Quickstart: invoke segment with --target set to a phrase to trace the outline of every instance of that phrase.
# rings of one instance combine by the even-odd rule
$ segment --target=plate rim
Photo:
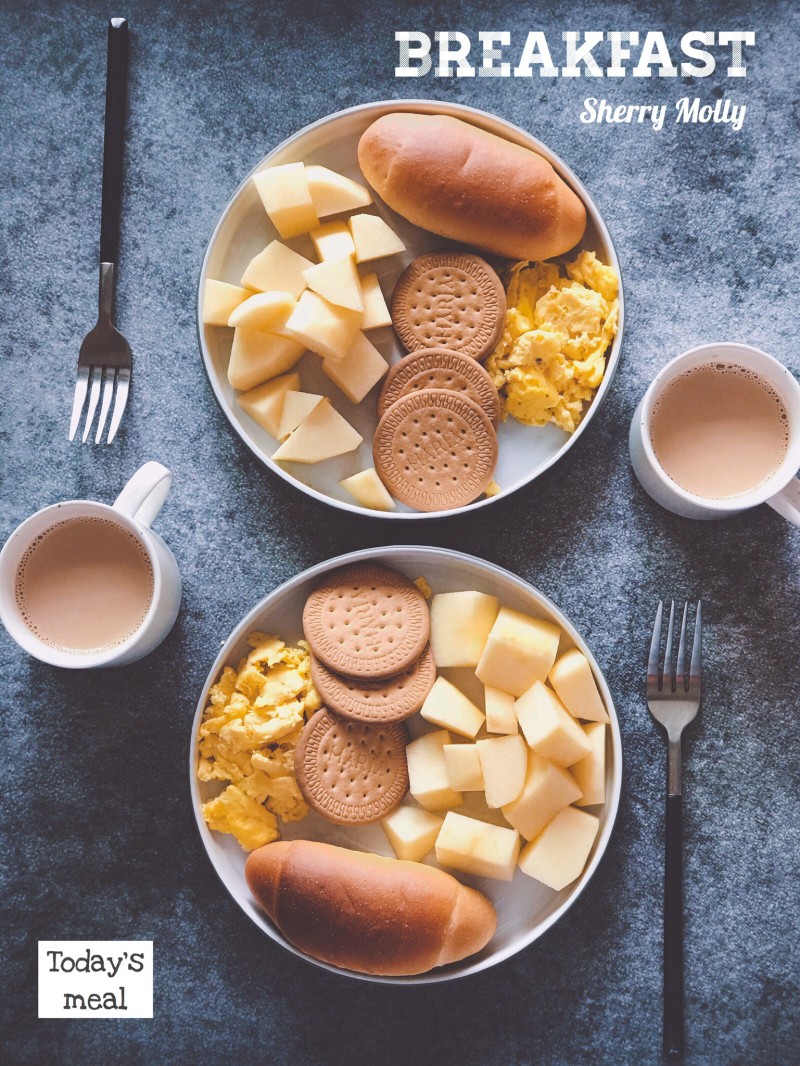
[[[202,260],[197,289],[196,324],[198,343],[204,368],[216,400],[230,426],[255,457],[271,471],[294,488],[328,506],[367,518],[411,521],[426,519],[441,520],[473,512],[510,497],[539,478],[572,448],[599,409],[611,386],[620,362],[625,319],[623,277],[615,245],[603,218],[584,184],[557,153],[520,126],[496,114],[467,105],[443,101],[403,98],[362,103],[328,114],[306,125],[278,143],[251,168],[228,200],[211,234]],[[520,143],[542,155],[581,198],[595,227],[603,237],[611,253],[610,258],[619,282],[617,331],[609,350],[605,373],[586,414],[577,428],[563,443],[559,449],[532,472],[496,495],[445,511],[423,512],[377,511],[330,496],[299,480],[264,453],[239,424],[219,384],[205,340],[202,318],[202,296],[212,252],[228,217],[253,176],[276,154],[313,131],[343,117],[373,111],[378,116],[388,108],[394,110],[453,115],[484,128],[500,125]]]
[[[573,622],[549,597],[519,575],[477,556],[432,545],[397,544],[357,550],[327,559],[296,574],[262,597],[234,627],[220,649],[202,687],[192,722],[189,749],[189,790],[193,813],[204,850],[226,893],[263,934],[307,963],[341,976],[376,983],[402,985],[439,983],[473,975],[505,961],[528,947],[546,933],[575,903],[593,877],[608,847],[619,810],[623,772],[622,738],[618,715],[607,681],[589,646]],[[227,662],[232,648],[255,624],[255,619],[265,608],[302,584],[333,569],[353,563],[360,563],[397,552],[441,557],[445,561],[455,559],[477,567],[487,574],[507,580],[542,603],[588,658],[608,712],[614,762],[610,794],[605,805],[605,818],[594,855],[582,874],[580,882],[566,900],[531,932],[492,956],[471,964],[467,958],[462,969],[436,968],[423,974],[400,976],[370,975],[338,967],[303,953],[285,938],[265,914],[260,922],[254,906],[232,894],[211,851],[212,834],[202,816],[197,772],[197,735],[207,703],[208,691]]]

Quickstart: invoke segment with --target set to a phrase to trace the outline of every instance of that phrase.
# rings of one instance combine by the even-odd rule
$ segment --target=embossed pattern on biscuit
[[[298,784],[308,804],[327,820],[339,824],[367,824],[380,820],[399,804],[408,791],[409,781],[405,749],[409,737],[401,724],[370,724],[340,719],[323,707],[306,724],[296,748],[295,765]]]
[[[326,578],[308,597],[303,612],[304,632],[312,651],[329,669],[352,678],[377,679],[391,677],[405,670],[420,657],[429,639],[430,623],[428,607],[420,591],[408,578],[386,567],[359,564],[337,570]]]
[[[445,347],[459,351],[478,360],[486,359],[503,333],[507,305],[504,287],[496,272],[480,256],[456,252],[433,252],[419,257],[407,267],[396,285],[392,300],[392,319],[398,337],[408,351],[437,347]]]
[[[500,405],[497,391],[487,371],[472,357],[447,348],[429,348],[410,353],[392,367],[381,390],[378,401],[378,416],[381,417],[396,400],[409,393],[426,389],[442,389],[463,393],[481,406],[496,429],[499,423]]]
[[[387,722],[402,721],[419,710],[435,681],[436,669],[429,645],[418,660],[400,674],[386,679],[372,681],[349,679],[330,670],[315,657],[311,656],[311,679],[323,703],[336,713],[349,719],[371,722]]]
[[[450,509],[471,503],[485,490],[492,478],[497,460],[498,444],[494,429],[482,408],[462,394],[439,390],[425,390],[403,396],[389,408],[379,422],[373,442],[373,457],[380,477],[397,499],[420,510],[430,511]]]

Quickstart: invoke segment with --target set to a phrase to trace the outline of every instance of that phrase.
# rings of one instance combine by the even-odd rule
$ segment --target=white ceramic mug
[[[800,525],[800,479],[796,476],[800,465],[800,385],[789,370],[771,355],[749,345],[721,342],[696,347],[675,358],[660,371],[645,393],[634,414],[629,435],[630,456],[634,471],[643,488],[658,503],[677,515],[703,520],[718,519],[734,515],[762,503],[767,503],[793,524]],[[713,362],[724,362],[740,366],[750,371],[772,386],[783,402],[788,416],[789,438],[786,454],[780,466],[770,478],[749,492],[724,499],[711,499],[688,492],[670,478],[658,461],[652,444],[651,425],[653,410],[664,389],[680,375]]]
[[[137,471],[124,487],[112,506],[92,501],[67,501],[44,508],[24,521],[11,535],[0,553],[0,620],[16,643],[35,658],[55,666],[78,669],[114,666],[136,661],[155,649],[165,638],[175,622],[181,601],[181,579],[175,557],[162,538],[149,527],[162,507],[172,484],[172,473],[158,462],[148,462]],[[152,566],[154,585],[151,605],[140,627],[123,643],[91,653],[65,652],[39,639],[25,623],[17,606],[15,583],[18,567],[26,551],[35,539],[58,522],[83,517],[97,517],[112,521],[134,535],[147,554]]]

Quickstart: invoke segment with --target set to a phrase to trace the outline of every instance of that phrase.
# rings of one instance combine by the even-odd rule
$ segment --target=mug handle
[[[148,528],[156,518],[170,490],[172,483],[172,474],[170,470],[158,462],[150,461],[145,464],[132,476],[114,502],[113,507]]]
[[[778,493],[766,501],[769,505],[790,522],[795,525],[800,526],[800,478],[795,477]]]

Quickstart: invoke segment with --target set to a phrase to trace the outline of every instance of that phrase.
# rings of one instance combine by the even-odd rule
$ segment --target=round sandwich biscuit
[[[498,440],[492,424],[480,406],[463,394],[444,390],[424,390],[401,397],[381,416],[373,442],[373,456],[377,472],[393,496],[402,502],[423,511],[447,510],[468,504],[480,496],[491,482],[498,455]]]
[[[370,724],[340,719],[323,707],[306,723],[295,750],[295,768],[298,785],[309,806],[327,820],[340,825],[368,824],[380,820],[399,804],[408,791],[409,781],[405,749],[409,737],[401,724]]]
[[[420,709],[436,680],[436,669],[429,645],[419,659],[401,674],[382,680],[371,681],[350,679],[331,671],[315,657],[311,657],[311,679],[323,703],[339,716],[352,720],[374,723],[388,723],[402,721]]]
[[[419,659],[429,640],[430,620],[427,603],[415,584],[403,575],[389,568],[371,564],[355,564],[328,574],[307,599],[303,614],[303,628],[312,652],[330,670],[351,678],[373,680],[392,677],[406,670]]]
[[[385,380],[378,399],[378,417],[380,418],[394,401],[407,394],[424,389],[444,389],[462,393],[481,406],[496,430],[499,423],[500,405],[497,391],[487,371],[473,358],[460,352],[444,348],[429,348],[410,353],[391,368]]]
[[[477,255],[452,251],[428,253],[414,260],[402,274],[394,290],[391,313],[395,330],[401,342],[408,351],[443,347],[461,352],[481,362],[496,346],[503,333],[507,307],[506,295],[500,278],[487,262]]]

